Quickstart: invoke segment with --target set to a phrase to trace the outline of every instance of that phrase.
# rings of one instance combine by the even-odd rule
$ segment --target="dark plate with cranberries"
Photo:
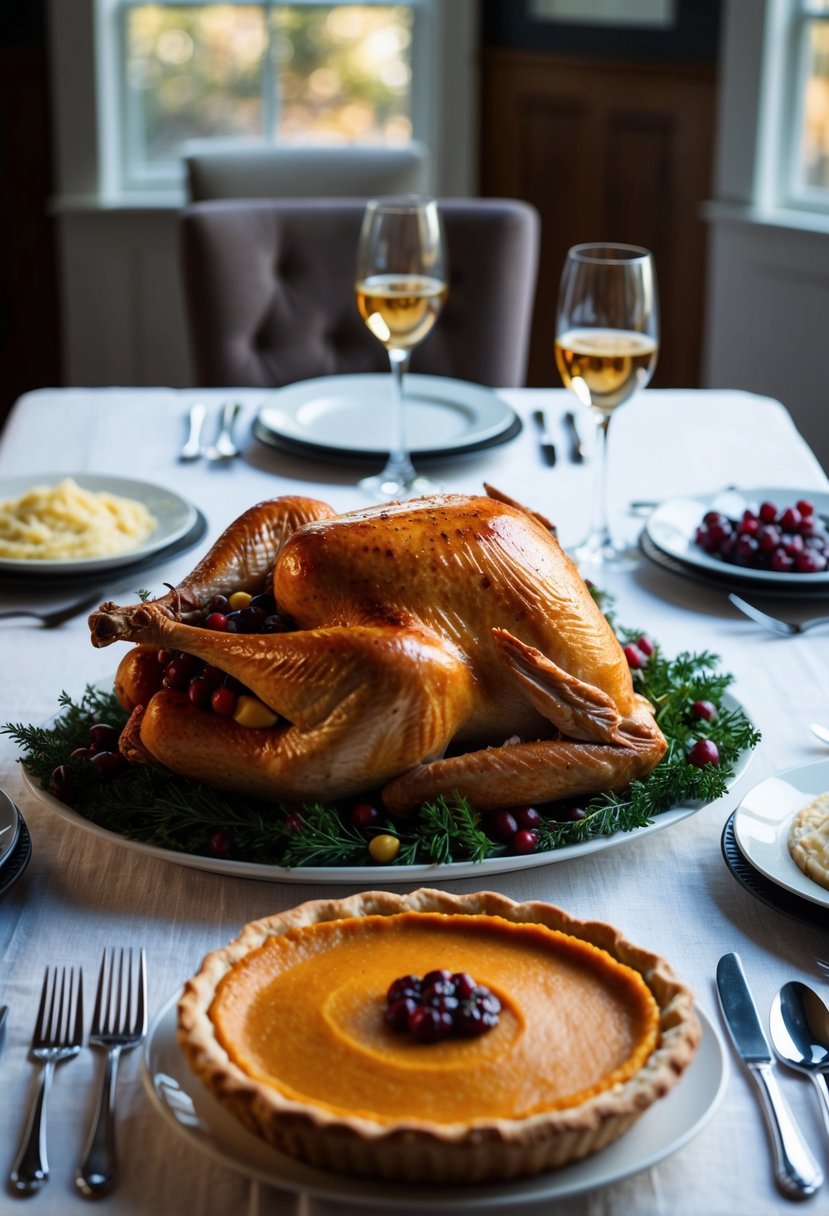
[[[646,525],[646,537],[661,554],[718,579],[802,591],[824,588],[829,595],[829,492],[811,491],[773,487],[759,487],[746,490],[730,490],[712,494],[672,499],[657,506]]]

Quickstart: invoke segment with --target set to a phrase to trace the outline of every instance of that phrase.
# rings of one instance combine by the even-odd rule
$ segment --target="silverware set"
[[[589,450],[583,439],[575,413],[568,410],[563,417],[568,440],[568,451],[570,460],[575,463],[582,463],[589,459]],[[539,434],[539,446],[542,457],[547,465],[553,467],[557,460],[557,449],[543,409],[534,409],[531,415]]]
[[[214,443],[205,446],[202,440],[202,433],[207,414],[205,404],[197,401],[190,406],[187,420],[188,428],[186,440],[179,453],[179,461],[189,462],[202,458],[212,462],[230,461],[241,454],[241,450],[236,444],[233,434],[235,424],[243,405],[237,402],[225,402],[221,409],[218,432]]]
[[[120,1053],[139,1044],[147,1033],[146,962],[143,949],[106,949],[102,959],[88,1045],[105,1049],[106,1061],[96,1112],[75,1184],[86,1197],[97,1197],[109,1191],[115,1182],[117,1167],[114,1102]],[[58,967],[46,969],[29,1056],[41,1064],[37,1087],[28,1114],[21,1144],[9,1176],[10,1189],[24,1197],[40,1190],[49,1178],[46,1132],[47,1103],[56,1065],[78,1056],[83,1045],[83,980],[81,968]]]
[[[799,1128],[779,1086],[773,1065],[774,1057],[763,1029],[738,954],[728,953],[718,961],[716,978],[721,1007],[735,1047],[757,1091],[772,1147],[775,1181],[785,1197],[801,1199],[815,1193],[823,1183],[823,1174]],[[782,987],[772,1003],[769,1022],[772,1045],[777,1059],[794,1070],[808,1075],[817,1090],[826,1131],[829,1138],[829,1010],[816,992],[798,981],[791,981]]]
[[[829,625],[829,616],[814,617],[801,621],[788,621],[773,616],[763,611],[734,593],[729,593],[728,600],[743,614],[769,630],[783,636],[792,636],[804,633],[815,628]]]

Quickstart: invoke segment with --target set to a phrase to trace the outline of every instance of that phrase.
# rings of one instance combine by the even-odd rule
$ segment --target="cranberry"
[[[238,698],[237,694],[230,688],[226,686],[220,686],[213,691],[211,695],[210,703],[214,713],[221,717],[231,717],[236,710]]]
[[[210,855],[217,859],[225,860],[230,857],[232,849],[232,837],[230,831],[226,828],[221,827],[215,830],[211,835],[208,841],[208,850]]]
[[[190,654],[182,653],[172,660],[166,667],[163,680],[164,686],[170,689],[181,691],[186,690],[191,680],[200,673],[203,665],[201,660]]]
[[[59,765],[51,773],[49,784],[49,792],[62,801],[67,801],[73,793],[74,781],[74,775],[70,767],[66,765]]]
[[[455,1025],[459,1034],[468,1037],[478,1036],[497,1025],[501,1008],[501,1004],[497,997],[483,985],[477,986],[469,998],[463,1002],[455,1018]]]
[[[216,594],[208,601],[207,608],[208,614],[215,613],[225,615],[228,613],[230,606],[228,597],[222,594]]]
[[[452,973],[445,968],[431,970],[423,976],[421,983],[424,989],[443,983],[450,984],[452,980]]]
[[[754,536],[759,532],[761,525],[759,520],[754,515],[743,519],[738,526],[738,532],[742,535]]]
[[[70,754],[70,759],[81,760],[89,760],[93,754],[93,750],[89,747],[76,747]]]
[[[405,975],[394,980],[387,990],[386,997],[388,1003],[392,1003],[404,997],[411,997],[419,1001],[421,989],[421,979],[414,975]]]
[[[543,821],[541,814],[535,807],[522,807],[513,812],[517,827],[523,829],[534,829],[539,827]]]
[[[176,656],[178,652],[164,648],[158,650],[157,655],[157,660],[160,666],[165,668]]]
[[[784,531],[794,532],[798,529],[802,519],[800,511],[795,507],[788,507],[783,513],[780,520],[780,524]]]
[[[188,699],[193,706],[199,708],[207,708],[210,706],[213,689],[208,681],[202,676],[192,679],[187,690]]]
[[[303,821],[299,813],[295,811],[291,811],[286,816],[283,822],[284,829],[290,833],[297,833],[301,832],[304,826]]]
[[[568,812],[566,818],[570,821],[579,821],[584,819],[588,815],[585,809],[579,806],[573,806]]]
[[[287,628],[285,620],[279,614],[273,613],[266,616],[258,632],[266,634],[284,632]]]
[[[119,751],[98,751],[90,757],[90,761],[101,774],[105,776],[113,776],[125,766],[126,761]]]
[[[637,648],[644,656],[649,657],[654,653],[654,645],[650,638],[646,635],[642,635],[637,638],[635,644]]]
[[[225,678],[225,674],[220,668],[206,664],[201,672],[201,676],[208,684],[212,689],[222,684]]]
[[[453,973],[451,978],[454,985],[457,996],[462,1000],[468,999],[475,990],[477,986],[475,980],[467,973],[463,972]]]
[[[402,1031],[408,1029],[410,1017],[418,1007],[416,999],[410,996],[405,996],[395,1000],[388,1005],[385,1011],[385,1019],[387,1023],[393,1030]]]
[[[772,554],[771,563],[771,567],[773,571],[781,573],[788,573],[793,569],[794,563],[792,558],[787,554],[785,550],[781,547]]]
[[[696,700],[691,707],[692,711],[696,717],[702,719],[710,721],[714,719],[717,711],[715,706],[712,702],[705,700]]]
[[[488,833],[493,839],[503,842],[507,842],[511,840],[518,829],[518,824],[514,815],[510,811],[503,810],[492,813],[488,820]]]
[[[205,628],[215,631],[226,631],[228,626],[228,616],[223,613],[217,612],[211,612],[204,622]]]
[[[111,751],[117,748],[120,731],[112,725],[101,722],[95,722],[89,729],[90,746],[93,751]]]
[[[826,567],[826,559],[820,555],[815,553],[804,552],[797,555],[794,560],[796,571],[803,573],[813,573],[822,572]]]
[[[636,645],[628,644],[623,647],[624,654],[629,666],[633,670],[639,670],[645,665],[646,657]]]
[[[451,1014],[442,1012],[434,1007],[417,1005],[408,1018],[408,1029],[417,1041],[426,1043],[435,1042],[445,1037],[451,1032],[453,1021]]]
[[[519,855],[527,855],[533,853],[537,848],[539,839],[538,832],[533,829],[519,829],[513,836],[510,843],[512,853]]]
[[[272,593],[259,593],[251,599],[249,607],[256,607],[264,610],[267,614],[275,612],[276,608],[276,603],[275,598]]]
[[[814,513],[814,505],[811,501],[802,499],[797,501],[795,505],[802,517],[811,517]]]
[[[720,757],[718,749],[716,745],[712,740],[706,739],[698,739],[692,748],[687,757],[688,762],[698,767],[703,767],[707,765],[718,765]]]
[[[350,819],[352,824],[359,828],[363,828],[371,826],[379,817],[379,812],[377,808],[368,802],[360,802],[353,806],[350,813]]]

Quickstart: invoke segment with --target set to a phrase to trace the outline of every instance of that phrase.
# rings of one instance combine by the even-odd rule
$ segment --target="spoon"
[[[829,743],[829,728],[816,723],[812,723],[810,728],[815,736],[824,742]]]
[[[772,1003],[770,1014],[770,1028],[773,1047],[779,1059],[790,1067],[809,1076],[818,1092],[825,1129],[829,1137],[829,1031],[829,1009],[814,990],[799,981],[792,981],[783,985]]]
[[[201,439],[201,431],[206,415],[205,405],[197,401],[190,406],[188,421],[189,428],[187,438],[179,453],[179,460],[185,462],[196,460],[203,454]]]
[[[209,461],[220,461],[229,460],[241,454],[240,450],[234,442],[232,432],[237,417],[242,408],[240,403],[225,402],[222,409],[220,429],[215,444],[207,448],[204,453]]]

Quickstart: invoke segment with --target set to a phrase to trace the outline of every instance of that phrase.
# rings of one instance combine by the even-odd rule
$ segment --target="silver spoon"
[[[817,738],[826,743],[829,743],[829,728],[817,723],[812,723],[810,729]]]
[[[792,981],[783,985],[773,1000],[770,1013],[770,1028],[773,1047],[780,1060],[792,1068],[809,1076],[818,1092],[825,1129],[829,1138],[829,1040],[829,1010],[817,993],[800,981]]]
[[[237,417],[242,407],[240,403],[225,402],[222,409],[220,429],[215,444],[207,448],[204,453],[208,460],[213,461],[228,460],[240,455],[240,450],[234,442],[232,432]]]
[[[186,462],[198,459],[203,453],[201,441],[201,431],[207,413],[204,404],[198,402],[191,404],[188,417],[189,421],[188,436],[179,454],[179,460]]]

